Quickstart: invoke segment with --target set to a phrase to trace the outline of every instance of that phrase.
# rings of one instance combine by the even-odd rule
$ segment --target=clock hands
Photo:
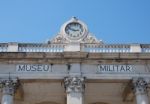
[[[74,28],[70,29],[74,31],[80,31],[77,29],[72,29]]]
[[[82,36],[83,34],[83,29],[81,25],[82,24],[76,23],[71,23],[67,25],[65,29],[65,33],[66,32],[68,37],[73,38],[77,38]]]
[[[79,29],[75,29],[71,27],[67,27],[71,30],[74,31],[79,31]]]

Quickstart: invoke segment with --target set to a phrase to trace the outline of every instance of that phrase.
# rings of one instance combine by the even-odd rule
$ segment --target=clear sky
[[[76,16],[87,24],[89,29],[98,39],[102,39],[106,43],[150,43],[150,0],[0,0],[0,42],[44,42],[48,39],[54,37],[58,33],[60,28],[62,24],[68,20],[73,16]]]

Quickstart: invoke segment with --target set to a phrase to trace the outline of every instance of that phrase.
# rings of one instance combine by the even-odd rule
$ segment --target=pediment
[[[48,43],[64,44],[67,43],[92,43],[90,44],[97,43],[104,43],[100,40],[99,40],[91,33],[89,31],[86,24],[83,22],[74,17],[72,18],[70,18],[72,19],[68,21],[61,26],[60,31],[54,38],[48,41]]]

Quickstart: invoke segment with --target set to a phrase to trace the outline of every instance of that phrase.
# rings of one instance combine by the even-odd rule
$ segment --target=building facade
[[[99,40],[90,33],[86,24],[78,19],[74,17],[62,25],[58,34],[54,38],[50,40],[46,43],[0,43],[0,85],[1,91],[0,96],[1,104],[68,104],[150,104],[150,93],[149,89],[150,85],[150,44],[106,44]]]

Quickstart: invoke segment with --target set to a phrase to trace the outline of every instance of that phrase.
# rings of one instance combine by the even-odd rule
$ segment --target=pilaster
[[[85,78],[83,77],[65,77],[64,80],[64,85],[67,95],[67,104],[84,104],[84,95],[83,97],[85,86],[85,82],[84,84]]]
[[[11,79],[2,79],[1,78],[0,83],[2,90],[2,95],[3,93],[2,98],[1,104],[13,104],[13,100],[14,94],[19,85],[19,84],[18,80],[14,79],[15,80]]]
[[[136,103],[139,104],[149,104],[148,94],[147,87],[148,89],[148,84],[146,80],[144,79],[146,78],[140,78],[142,77],[138,78],[134,78],[133,81],[133,90],[135,94],[136,98]]]

